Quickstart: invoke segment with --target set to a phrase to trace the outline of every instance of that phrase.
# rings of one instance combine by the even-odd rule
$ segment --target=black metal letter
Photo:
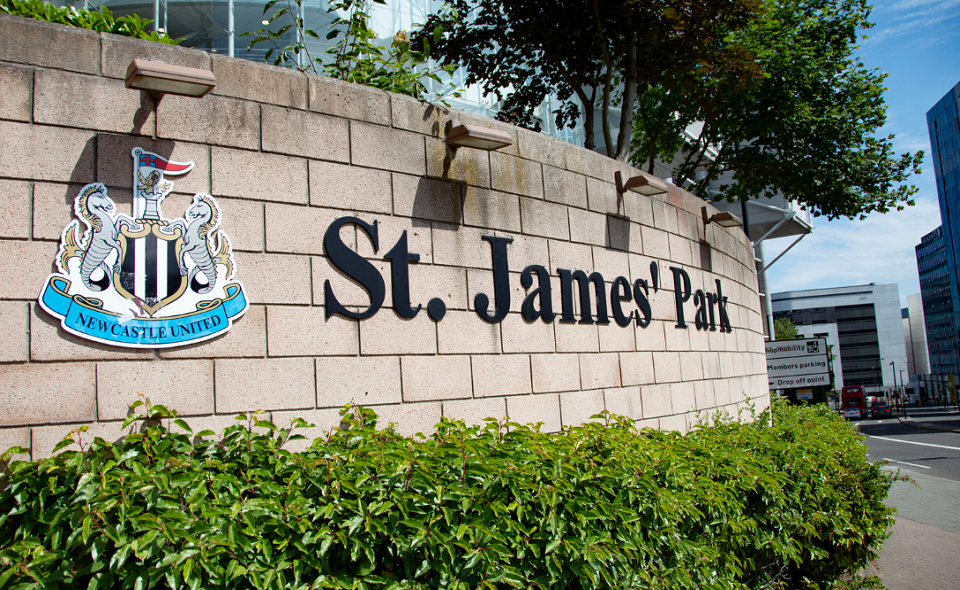
[[[636,314],[636,324],[644,328],[649,325],[652,319],[652,312],[649,300],[649,289],[646,280],[642,279],[637,279],[633,285],[634,299],[640,312]]]
[[[691,284],[689,275],[681,268],[671,266],[670,269],[673,273],[674,281],[675,305],[676,305],[677,319],[676,327],[681,328],[687,328],[685,321],[683,307],[683,303],[689,300],[691,296]]]
[[[549,272],[542,266],[538,265],[530,265],[521,272],[521,284],[525,289],[530,288],[533,282],[532,273],[536,271],[538,279],[538,287],[526,296],[521,306],[522,315],[526,321],[532,322],[540,318],[547,323],[552,322],[556,315],[552,310],[552,291]],[[540,308],[536,309],[534,302],[539,296]]]
[[[631,324],[635,312],[631,312],[630,316],[624,315],[621,305],[622,301],[630,301],[632,297],[630,290],[630,283],[625,277],[619,276],[613,281],[611,289],[611,305],[616,323],[621,327],[625,327]]]
[[[732,328],[726,308],[728,302],[728,298],[722,295],[721,283],[720,279],[716,279],[717,294],[718,300],[718,311],[720,327],[720,330],[724,332],[730,333],[732,332]]]
[[[707,307],[708,303],[706,295],[703,291],[698,289],[694,294],[693,301],[696,307],[695,320],[696,330],[706,330],[708,326],[707,313]]]
[[[482,293],[477,294],[474,302],[477,313],[485,320],[494,323],[502,321],[508,312],[510,304],[510,296],[508,266],[507,245],[514,239],[482,235],[482,239],[487,240],[490,244],[493,262],[494,294],[496,301],[495,311],[492,315],[488,313],[489,297]]]
[[[421,255],[414,253],[408,253],[407,230],[404,230],[399,240],[384,258],[391,261],[392,295],[394,308],[398,315],[405,318],[414,318],[422,307],[419,303],[417,309],[412,309],[410,302],[409,275],[409,262],[419,262]]]
[[[594,283],[597,302],[598,319],[596,323],[609,324],[609,318],[607,314],[605,284],[602,275],[596,272],[591,273],[588,277],[584,271],[579,270],[571,271],[564,269],[557,269],[561,279],[561,291],[562,313],[561,322],[574,322],[572,293],[574,279],[578,283],[580,298],[581,318],[578,323],[583,324],[593,324],[589,287],[590,283]]]
[[[714,307],[718,302],[718,298],[716,294],[707,292],[709,316],[709,327],[710,331],[717,331],[716,322],[716,318],[714,312]]]
[[[335,313],[354,319],[363,319],[373,316],[382,306],[385,295],[385,285],[382,277],[374,265],[346,246],[339,237],[340,229],[347,224],[355,224],[365,231],[371,239],[375,254],[379,249],[378,226],[376,221],[371,225],[356,217],[342,217],[332,222],[324,234],[324,251],[334,266],[359,283],[366,289],[370,297],[371,304],[364,312],[351,312],[338,301],[333,292],[329,280],[325,280],[325,315],[328,319]]]

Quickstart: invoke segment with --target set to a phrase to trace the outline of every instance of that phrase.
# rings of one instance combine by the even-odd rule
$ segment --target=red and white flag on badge
[[[171,162],[156,154],[148,152],[141,152],[137,158],[138,164],[138,168],[149,168],[162,170],[167,174],[177,175],[185,173],[191,170],[194,166],[194,162],[183,163]]]
[[[140,218],[144,213],[145,201],[140,196],[140,192],[146,186],[157,187],[166,175],[181,175],[190,171],[194,166],[194,162],[173,162],[157,154],[145,151],[140,148],[135,148],[132,152],[134,160],[133,180],[134,186],[134,218]]]

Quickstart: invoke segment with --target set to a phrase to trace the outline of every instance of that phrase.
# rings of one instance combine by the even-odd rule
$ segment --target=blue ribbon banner
[[[70,281],[60,276],[51,276],[41,295],[40,302],[47,311],[60,318],[64,329],[81,337],[117,346],[151,348],[178,346],[209,339],[229,329],[232,319],[246,312],[247,304],[241,285],[237,283],[228,284],[224,288],[227,297],[198,303],[196,312],[173,317],[155,318],[122,317],[116,313],[104,311],[100,300],[69,294]]]

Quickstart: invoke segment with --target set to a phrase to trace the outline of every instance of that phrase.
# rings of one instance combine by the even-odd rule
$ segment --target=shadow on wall
[[[630,238],[631,224],[628,217],[611,213],[607,213],[606,218],[606,232],[605,247],[628,252],[630,245]]]
[[[143,130],[144,125],[150,116],[156,111],[157,101],[145,92],[140,92],[140,104],[137,110],[134,114],[133,120],[133,124],[129,132],[135,134],[147,131],[152,134],[156,130]],[[154,128],[156,125],[156,119],[154,119]]]
[[[431,119],[435,119],[431,126],[431,134],[435,137],[441,137],[441,125],[440,118],[435,116],[435,112],[441,112],[445,114],[449,113],[451,111],[441,109],[435,105],[429,104],[423,113],[422,118],[423,121],[428,121]]]
[[[414,192],[411,216],[415,227],[429,226],[429,220],[461,225],[463,221],[463,192],[461,183],[425,178],[420,178]]]
[[[712,248],[710,244],[704,240],[699,240],[700,260],[700,268],[707,272],[713,272],[712,263]]]

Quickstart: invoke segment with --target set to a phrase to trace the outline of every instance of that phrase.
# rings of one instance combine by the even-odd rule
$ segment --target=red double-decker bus
[[[866,396],[861,386],[846,386],[842,388],[840,398],[840,411],[845,418],[858,419],[866,418]]]

